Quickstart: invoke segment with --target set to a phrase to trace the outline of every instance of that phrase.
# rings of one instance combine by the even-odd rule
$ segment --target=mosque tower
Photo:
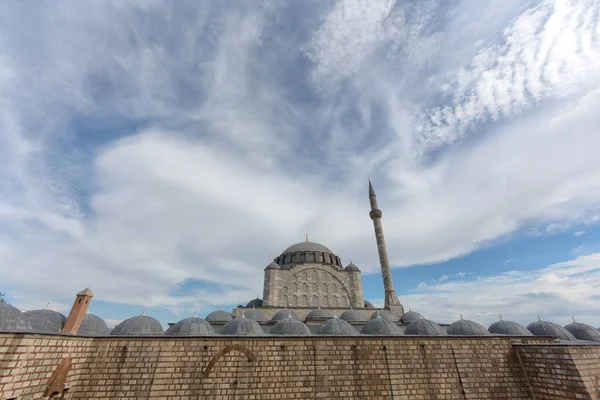
[[[371,208],[369,215],[373,221],[375,232],[380,263],[382,273],[385,292],[385,308],[390,310],[393,314],[401,316],[404,312],[403,307],[398,298],[395,291],[389,264],[386,246],[381,222],[382,212],[378,207],[376,195],[370,180],[369,181],[369,197]]]

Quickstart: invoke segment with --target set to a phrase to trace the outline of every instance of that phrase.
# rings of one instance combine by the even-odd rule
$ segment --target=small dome
[[[328,311],[321,308],[317,308],[309,312],[306,318],[307,321],[314,320],[323,320],[328,319],[333,317]]]
[[[370,301],[364,300],[364,307],[367,308],[375,308],[375,306]]]
[[[528,325],[527,328],[533,335],[540,336],[549,336],[560,339],[568,341],[575,341],[576,339],[568,330],[564,328],[557,324],[547,321],[538,320]]]
[[[360,270],[356,265],[351,262],[345,268],[346,271],[356,271],[360,272]]]
[[[279,321],[284,319],[291,315],[293,319],[300,320],[296,313],[294,311],[288,310],[281,310],[274,314],[274,315],[271,319],[271,321]]]
[[[420,313],[413,311],[408,311],[401,316],[400,321],[403,324],[409,324],[412,322],[423,318],[423,317]]]
[[[351,311],[346,311],[342,314],[340,318],[346,321],[352,322],[356,321],[359,322],[366,321],[367,319],[361,312],[354,310],[349,310]]]
[[[77,333],[78,335],[89,336],[103,336],[108,335],[108,327],[105,321],[101,318],[95,315],[91,314],[86,314],[83,319]]]
[[[31,330],[31,327],[26,318],[24,318],[20,310],[11,305],[7,303],[0,302],[0,331],[9,331],[16,332],[14,331],[26,332]]]
[[[447,328],[446,333],[449,335],[470,335],[474,336],[491,335],[484,327],[477,323],[472,321],[466,320],[461,318],[461,319],[453,323]]]
[[[261,328],[256,321],[250,319],[242,315],[240,318],[233,319],[225,324],[221,329],[219,333],[223,335],[254,336],[265,335]]]
[[[402,332],[398,326],[389,320],[385,319],[379,315],[374,318],[368,321],[363,327],[360,333],[362,334],[375,335],[400,335]]]
[[[163,335],[164,331],[159,321],[151,317],[145,315],[141,315],[126,319],[120,323],[111,331],[111,335],[141,336],[148,336]]]
[[[304,335],[310,335],[311,333],[309,329],[303,322],[296,319],[288,315],[289,316],[277,322],[271,329],[269,333],[276,335],[291,335],[295,336]]]
[[[193,317],[186,318],[169,327],[165,333],[166,335],[175,336],[209,336],[214,334],[213,327],[207,322],[203,319],[196,316],[191,316]]]
[[[494,323],[489,326],[488,331],[493,334],[497,334],[519,336],[531,336],[532,334],[525,328],[519,324],[511,321],[500,320]]]
[[[205,317],[205,321],[219,323],[231,321],[233,319],[231,314],[222,310],[217,310],[212,312]]]
[[[267,322],[267,318],[266,317],[261,311],[253,309],[249,309],[251,310],[244,310],[244,314],[246,318],[248,318],[257,322]]]
[[[281,269],[281,267],[274,261],[272,262],[265,268],[266,270],[275,269]]]
[[[591,326],[590,325],[573,321],[572,323],[565,326],[565,329],[569,331],[576,339],[590,341],[600,342],[600,331]]]
[[[317,330],[317,334],[324,335],[347,336],[357,336],[358,334],[357,330],[350,324],[341,318],[333,317],[322,324]]]
[[[263,306],[263,301],[257,297],[258,298],[254,299],[247,303],[246,308],[252,308],[254,307],[259,308]]]
[[[376,318],[379,316],[382,318],[391,322],[394,322],[395,318],[391,312],[386,310],[380,310],[373,313],[370,318],[371,320]]]
[[[60,333],[66,321],[67,317],[58,312],[46,309],[35,310],[24,312],[22,316],[30,325],[33,332],[56,333]]]
[[[447,334],[444,329],[437,324],[427,319],[419,318],[410,323],[405,329],[404,332],[405,335],[410,335],[433,336],[443,336]]]

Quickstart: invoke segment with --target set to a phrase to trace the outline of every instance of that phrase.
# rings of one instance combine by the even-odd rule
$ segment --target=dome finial
[[[48,309],[49,305],[50,307],[51,301],[48,301],[44,308],[44,309]]]
[[[536,317],[538,317],[538,321],[541,322],[541,319],[539,315]]]
[[[576,318],[572,317],[573,323],[576,323],[575,319]]]
[[[144,316],[146,316],[146,310],[147,310],[145,306],[141,315]]]
[[[308,233],[306,233],[305,236],[305,242],[308,243],[309,242]]]
[[[503,315],[499,314],[500,321],[503,321],[502,316]]]
[[[199,318],[197,316],[197,312],[195,309],[193,315],[194,318]]]
[[[460,315],[460,319],[462,320],[463,319],[463,315],[461,313]]]

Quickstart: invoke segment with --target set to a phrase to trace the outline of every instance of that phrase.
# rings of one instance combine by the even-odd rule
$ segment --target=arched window
[[[283,294],[287,296],[289,292],[288,289],[287,285],[286,287],[283,288]]]
[[[312,292],[314,293],[318,293],[318,284],[316,283],[312,283],[311,288]]]
[[[286,307],[290,306],[289,301],[288,295],[286,294],[284,295],[283,296],[283,303],[285,307]]]
[[[292,285],[292,292],[295,293],[298,291],[298,286],[296,282],[293,282]]]
[[[322,292],[323,294],[327,294],[328,292],[328,288],[326,283],[323,283],[322,286]]]
[[[316,307],[320,306],[319,305],[319,297],[315,295],[312,296],[312,301],[311,306]]]
[[[297,300],[297,296],[296,295],[292,295],[291,298],[291,302],[290,306],[297,306],[298,304]]]
[[[303,283],[302,286],[302,293],[308,293],[308,285],[305,283]]]
[[[311,273],[312,277],[311,277],[313,281],[318,281],[319,279],[318,275],[318,271],[317,270],[313,270]]]
[[[302,295],[301,300],[301,304],[299,305],[304,306],[308,306],[308,296],[306,295]]]
[[[321,298],[321,307],[327,307],[331,306],[329,304],[328,298],[329,297],[325,296]]]
[[[338,301],[337,297],[333,296],[331,296],[330,301],[331,308],[332,307],[338,307]]]

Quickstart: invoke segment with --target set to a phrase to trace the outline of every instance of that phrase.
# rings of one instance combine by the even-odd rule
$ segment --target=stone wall
[[[44,399],[55,393],[66,399],[328,399],[336,398],[379,399],[534,399],[532,393],[537,389],[535,399],[597,398],[600,346],[553,346],[549,338],[469,337],[377,337],[335,338],[317,337],[291,338],[228,338],[111,337],[87,338],[53,335],[16,334],[0,334],[0,399]],[[575,390],[542,394],[537,388],[547,386],[561,387],[565,385],[565,376],[572,376]],[[543,372],[556,365],[560,373]],[[565,397],[569,393],[576,393],[586,397]],[[515,339],[526,344],[514,346]]]

